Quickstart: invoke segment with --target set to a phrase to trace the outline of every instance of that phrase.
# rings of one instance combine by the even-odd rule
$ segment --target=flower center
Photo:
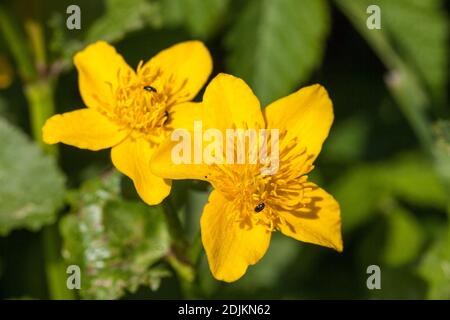
[[[131,130],[131,135],[143,135],[149,142],[159,144],[170,131],[170,117],[169,108],[176,102],[175,99],[177,95],[182,88],[174,88],[174,82],[172,77],[162,77],[162,73],[161,69],[153,67],[149,64],[143,65],[142,60],[138,66],[136,72],[120,70],[117,75],[117,88],[111,88],[113,96],[113,104],[107,111],[102,110],[108,117],[120,125]]]
[[[308,155],[305,148],[301,149],[297,144],[296,140],[287,140],[285,132],[280,134],[279,155],[279,167],[277,172],[271,175],[265,175],[260,172],[271,164],[237,164],[213,165],[208,177],[216,189],[231,201],[233,205],[233,213],[238,217],[237,222],[250,226],[254,224],[262,224],[270,231],[278,230],[278,225],[282,222],[278,212],[296,212],[306,207],[311,200],[305,194],[311,187],[307,175],[313,168],[312,157]]]

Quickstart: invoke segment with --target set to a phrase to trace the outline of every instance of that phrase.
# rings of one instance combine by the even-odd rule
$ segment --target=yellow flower
[[[185,126],[198,111],[194,104],[187,102],[195,97],[208,78],[212,70],[212,60],[207,49],[201,42],[191,41],[180,43],[162,51],[144,64],[141,60],[135,72],[113,48],[102,40],[89,46],[75,55],[74,62],[79,74],[79,89],[86,108],[50,117],[43,128],[43,138],[46,143],[53,144],[60,142],[80,148],[94,150],[112,148],[111,154],[112,162],[117,169],[132,179],[139,195],[148,204],[159,204],[170,192],[170,181],[153,175],[149,168],[150,159],[155,149],[167,136],[170,131],[179,126]]]
[[[256,263],[262,258],[268,248],[272,232],[277,231],[298,240],[332,248],[340,252],[343,248],[339,205],[333,197],[313,183],[308,181],[307,175],[313,168],[312,164],[320,152],[322,144],[327,136],[333,120],[332,104],[325,89],[319,85],[309,86],[274,102],[261,112],[259,102],[249,87],[241,79],[221,73],[207,87],[203,98],[201,118],[205,129],[216,128],[225,133],[226,128],[257,129],[279,129],[279,169],[272,175],[262,174],[261,170],[265,165],[260,163],[252,164],[248,161],[243,164],[231,163],[196,164],[175,164],[172,160],[172,151],[176,144],[169,139],[155,152],[151,167],[153,172],[162,177],[173,179],[197,179],[209,181],[214,188],[204,209],[201,220],[201,230],[202,240],[211,270],[215,278],[229,282],[235,281],[245,274],[247,267]]]

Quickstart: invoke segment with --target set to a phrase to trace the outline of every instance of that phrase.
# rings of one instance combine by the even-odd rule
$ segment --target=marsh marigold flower
[[[261,112],[260,103],[251,90],[241,79],[221,73],[207,87],[203,98],[201,119],[205,128],[216,128],[224,132],[228,128],[279,129],[279,169],[271,175],[262,174],[265,164],[257,163],[252,164],[222,163],[205,164],[185,163],[177,164],[172,161],[172,151],[176,142],[169,139],[161,145],[154,155],[151,167],[154,173],[164,178],[177,179],[197,179],[209,181],[214,188],[204,209],[201,219],[201,236],[211,270],[215,278],[229,282],[237,280],[244,275],[248,266],[257,263],[267,251],[272,233],[278,231],[295,239],[332,248],[338,251],[343,251],[339,205],[333,197],[315,184],[309,181],[307,175],[313,168],[313,163],[320,152],[322,145],[328,134],[333,120],[332,104],[325,89],[319,85],[309,86],[274,102]]]
[[[149,168],[150,159],[155,149],[167,136],[170,131],[179,126],[185,126],[198,111],[189,101],[194,98],[206,81],[212,71],[212,61],[208,50],[201,42],[191,41],[180,43],[162,51],[145,63],[140,62],[136,71],[129,66],[113,47],[102,40],[89,46],[75,55],[74,62],[79,74],[79,89],[86,108],[50,117],[42,129],[45,143],[52,144],[60,142],[80,148],[92,150],[112,148],[111,154],[112,162],[117,169],[132,179],[137,190],[142,199],[149,204],[158,204],[170,193],[170,181],[153,175]]]

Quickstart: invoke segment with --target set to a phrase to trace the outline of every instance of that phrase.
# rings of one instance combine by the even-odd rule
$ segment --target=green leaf
[[[329,27],[329,9],[325,1],[317,0],[281,0],[277,1],[267,0],[252,0],[247,2],[245,7],[236,19],[236,21],[226,39],[226,46],[230,52],[227,62],[229,71],[248,82],[264,105],[273,100],[289,93],[301,83],[306,81],[311,72],[320,64],[323,55],[325,40]]]
[[[433,129],[434,129],[435,141],[433,151],[436,161],[436,165],[437,169],[447,186],[447,190],[450,194],[450,121],[440,120],[434,124]]]
[[[81,269],[81,297],[88,299],[117,299],[124,295],[126,291],[135,292],[141,284],[156,290],[162,277],[168,276],[168,271],[160,266],[154,265],[167,254],[170,248],[170,239],[164,216],[160,207],[150,207],[139,201],[122,200],[120,196],[120,175],[115,172],[109,176],[87,182],[80,191],[72,194],[72,200],[74,212],[61,220],[61,231],[64,241],[64,249],[63,254],[69,263],[78,264]]]
[[[321,153],[321,158],[330,161],[345,164],[362,158],[366,149],[368,144],[369,130],[367,123],[369,120],[359,116],[355,116],[342,122],[338,122],[333,128],[332,134],[328,137]]]
[[[187,13],[185,10],[185,6],[180,5],[186,1],[180,0],[159,0],[161,7],[161,12],[163,20],[163,25],[166,27],[177,27],[181,25],[185,22],[185,18]]]
[[[55,222],[56,212],[63,204],[65,192],[65,178],[58,169],[54,159],[49,156],[45,156],[39,148],[34,144],[19,130],[0,118],[0,231],[0,235],[7,235],[12,229],[25,228],[37,230],[43,226]]]
[[[376,178],[373,173],[374,167],[376,166],[361,166],[353,169],[351,171],[340,178],[331,186],[330,191],[340,204],[343,227],[344,232],[349,232],[364,222],[373,214],[374,214],[378,204],[379,199],[383,196],[383,190],[377,187]]]
[[[104,0],[105,6],[105,11],[103,15],[98,18],[89,26],[83,40],[69,38],[65,28],[65,19],[57,13],[52,15],[48,22],[51,31],[50,48],[54,54],[62,56],[64,69],[69,69],[74,66],[71,61],[74,54],[85,46],[99,40],[103,40],[112,43],[116,43],[122,40],[126,34],[143,29],[148,26],[159,28],[162,22],[161,12],[159,4],[149,0]]]
[[[440,98],[445,94],[448,72],[448,55],[449,57],[448,44],[449,24],[445,13],[443,1],[439,0],[423,1],[416,1],[404,0],[396,1],[378,0],[383,11],[384,26],[390,34],[398,47],[399,51],[405,58],[405,60],[415,66],[418,71],[431,89],[432,93]],[[372,5],[378,1],[371,1]]]
[[[116,42],[122,39],[125,35],[127,33],[141,29],[147,25],[155,26],[160,26],[161,22],[161,18],[158,4],[145,0],[105,0],[106,10],[104,15],[95,21],[95,22],[90,28],[87,35],[86,40],[87,43],[99,40],[100,39],[112,42]]]
[[[444,234],[433,243],[431,247],[425,255],[419,267],[419,273],[428,283],[428,288],[427,299],[437,299],[450,300],[450,237],[448,234]]]
[[[187,4],[188,4],[187,25],[192,35],[202,38],[208,38],[217,30],[224,18],[224,14],[225,14],[229,4],[229,0],[212,0],[208,1],[200,0],[186,0]]]
[[[444,209],[448,201],[448,194],[433,167],[432,162],[425,157],[418,154],[411,153],[401,155],[397,157],[392,161],[382,166],[378,174],[384,188],[396,196],[414,205],[431,207],[438,209]]]
[[[388,265],[392,267],[398,267],[407,264],[417,257],[422,247],[424,240],[424,233],[419,223],[413,215],[403,208],[397,205],[395,205],[387,211],[387,232],[385,242],[385,247],[383,251],[383,261]]]
[[[162,0],[162,14],[164,18],[164,24],[174,26],[185,25],[192,36],[204,39],[211,37],[218,29],[223,21],[230,2],[229,0],[211,0],[207,1],[201,0]]]
[[[432,168],[432,163],[420,154],[412,153],[400,155],[390,160],[357,166],[342,176],[331,186],[330,191],[340,203],[343,220],[343,228],[347,233],[365,221],[380,208],[380,204],[387,198],[401,199],[415,205],[440,209],[444,209],[448,201],[447,191]]]
[[[415,69],[427,85],[433,95],[441,104],[445,101],[449,52],[448,45],[449,25],[447,16],[444,7],[444,2],[440,0],[421,1],[399,0],[395,1],[385,0],[335,0],[346,14],[356,14],[368,17],[366,10],[369,5],[378,5],[381,10],[381,30],[368,30],[365,25],[357,26],[363,34],[376,33],[382,33],[389,38],[390,45],[404,62]],[[364,24],[362,18],[359,23]]]

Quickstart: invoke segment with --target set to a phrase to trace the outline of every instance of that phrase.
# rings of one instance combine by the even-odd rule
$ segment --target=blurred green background
[[[3,0],[0,4],[0,298],[74,299],[243,298],[303,299],[333,298],[382,299],[450,299],[450,129],[448,101],[449,41],[448,1],[432,0],[246,0],[76,0]],[[335,196],[341,204],[345,250],[341,255],[328,249],[299,242],[276,234],[265,257],[240,280],[232,284],[215,281],[211,276],[199,238],[199,218],[209,190],[205,184],[189,181],[177,181],[170,198],[162,206],[148,207],[139,200],[129,180],[112,169],[108,151],[92,152],[61,145],[56,149],[40,144],[40,127],[47,116],[83,107],[71,56],[89,43],[100,39],[111,41],[132,66],[177,42],[190,39],[203,39],[213,55],[214,73],[225,72],[240,76],[249,83],[264,105],[307,84],[320,83],[326,87],[334,103],[335,121],[311,179]],[[66,267],[72,264],[81,266],[81,290],[66,290]],[[66,8],[75,3],[81,8],[81,30],[68,30]],[[381,30],[366,28],[367,6],[377,4],[381,10]],[[368,265],[381,267],[381,290],[369,290],[366,285]],[[163,213],[167,206],[178,212],[181,226],[168,221]],[[182,241],[172,239],[177,232],[183,235]]]

